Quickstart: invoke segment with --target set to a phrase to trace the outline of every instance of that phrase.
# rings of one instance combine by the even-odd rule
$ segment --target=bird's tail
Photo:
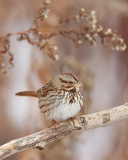
[[[32,91],[24,91],[16,93],[16,95],[20,96],[24,96],[37,97],[37,96],[36,92]]]

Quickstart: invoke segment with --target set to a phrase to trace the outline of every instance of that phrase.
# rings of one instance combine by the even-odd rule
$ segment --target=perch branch
[[[13,140],[1,146],[0,147],[0,159],[3,159],[10,156],[15,153],[20,152],[27,149],[31,148],[35,149],[36,148],[40,150],[44,149],[44,146],[49,143],[58,139],[62,137],[64,137],[73,133],[77,131],[83,130],[87,130],[95,128],[102,127],[124,120],[128,120],[128,103],[124,103],[126,104],[117,107],[102,111],[86,115],[83,115],[76,118],[73,122],[68,120],[64,122],[60,123],[56,125],[56,128],[52,126],[39,132],[29,135],[25,137],[19,138],[15,140]]]

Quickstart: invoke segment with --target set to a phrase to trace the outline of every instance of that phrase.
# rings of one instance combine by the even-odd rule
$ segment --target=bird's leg
[[[58,124],[56,120],[52,119],[52,125],[50,126],[54,126],[56,128],[57,123]]]
[[[68,120],[70,121],[68,122],[72,122],[75,127],[75,120],[78,119],[74,117],[70,117]]]

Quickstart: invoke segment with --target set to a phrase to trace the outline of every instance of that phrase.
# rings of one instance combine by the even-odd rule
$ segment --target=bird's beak
[[[80,87],[84,85],[80,82],[79,81],[76,85],[75,83],[75,87]]]

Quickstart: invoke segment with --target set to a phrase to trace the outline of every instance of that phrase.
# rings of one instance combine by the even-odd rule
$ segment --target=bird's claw
[[[75,127],[75,122],[76,118],[75,117],[71,117],[68,119],[70,123],[71,121]]]

